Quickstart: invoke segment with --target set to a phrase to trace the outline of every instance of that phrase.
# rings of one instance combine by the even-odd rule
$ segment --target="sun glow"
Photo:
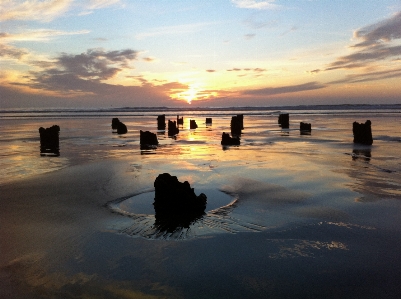
[[[217,96],[217,92],[213,91],[210,91],[206,90],[198,85],[192,84],[191,84],[187,90],[183,91],[170,95],[170,97],[178,100],[182,100],[187,102],[189,104],[196,101],[208,99],[208,98]]]

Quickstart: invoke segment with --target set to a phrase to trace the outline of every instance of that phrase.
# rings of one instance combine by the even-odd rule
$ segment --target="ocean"
[[[0,109],[0,227],[0,298],[399,298],[401,294],[401,261],[399,252],[401,238],[401,105],[304,105],[306,106],[179,108],[158,107],[83,109]],[[156,218],[153,204],[155,179],[161,173],[169,173],[182,182],[188,181],[196,194],[203,193],[207,196],[207,205],[202,215],[191,219],[184,226],[173,223],[162,227]],[[60,126],[59,154],[43,155],[40,150],[39,127]],[[221,146],[222,132],[229,133],[231,117],[239,114],[244,114],[244,128],[240,137],[240,146]],[[353,122],[364,123],[371,120],[373,145],[353,143]],[[185,118],[176,136],[168,136],[167,131],[157,129],[157,116],[164,114],[167,119]],[[158,147],[142,149],[140,143],[140,130],[157,133]],[[112,132],[111,121],[115,116],[129,128],[127,134],[120,135]],[[278,125],[278,115],[289,112],[290,123],[287,129]],[[299,122],[311,123],[312,131],[307,133],[300,131]],[[189,119],[195,120],[199,128],[189,129]],[[212,124],[206,123],[206,117],[213,119]]]

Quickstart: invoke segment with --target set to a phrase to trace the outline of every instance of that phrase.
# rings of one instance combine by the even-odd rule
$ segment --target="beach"
[[[2,136],[0,142],[2,173],[0,177],[0,298],[398,298],[401,294],[401,259],[399,253],[401,242],[401,110],[345,109],[328,112],[302,110],[290,111],[290,128],[284,129],[277,124],[278,111],[260,112],[256,110],[192,111],[179,110],[184,122],[175,138],[157,130],[156,113],[152,110],[136,114],[99,112],[96,116],[71,112],[64,117],[52,112],[51,116],[39,113],[7,116],[1,119]],[[154,181],[160,173],[170,173],[182,181],[188,181],[196,194],[205,193],[208,201],[204,215],[189,226],[164,231],[157,228],[153,209]],[[40,156],[38,128],[60,125],[60,157]],[[221,146],[221,132],[229,132],[231,115],[244,114],[244,128],[239,146]],[[353,144],[352,124],[355,120],[362,123],[369,119],[372,123],[373,145]],[[139,130],[155,132],[160,142],[156,149],[140,150]],[[112,133],[111,120],[115,115],[126,124],[129,133],[122,135]],[[311,134],[301,134],[299,128],[300,121],[312,123]],[[189,130],[189,119],[196,119],[198,129]],[[212,114],[213,125],[206,124],[204,119]],[[175,111],[167,114],[166,119],[175,119]]]

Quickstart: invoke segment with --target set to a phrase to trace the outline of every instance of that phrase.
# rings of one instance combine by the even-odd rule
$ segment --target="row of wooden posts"
[[[39,128],[41,149],[41,154],[46,155],[59,155],[59,136],[60,128],[57,124],[51,127],[46,129],[42,127]],[[232,116],[230,125],[232,137],[229,133],[223,132],[221,142],[222,145],[240,145],[240,137],[244,128],[244,114],[240,114],[235,116]],[[371,123],[369,119],[364,123],[353,122],[354,143],[359,143],[367,145],[371,145],[373,141],[371,129]],[[144,131],[140,130],[140,144],[142,148],[154,148],[159,144],[156,134],[148,131]],[[178,125],[183,125],[184,121],[183,117],[180,118],[177,114],[177,120],[175,121],[168,120],[168,136],[176,136],[179,132]],[[112,118],[112,129],[119,134],[124,134],[128,132],[126,125],[117,118]],[[289,128],[289,113],[280,114],[278,118],[278,124],[283,128]],[[165,115],[159,115],[157,118],[157,126],[158,130],[165,130],[166,128]],[[311,133],[311,124],[302,122],[300,124],[300,131],[304,133]],[[197,121],[190,119],[190,129],[195,129],[199,126],[195,123]],[[212,118],[206,118],[206,125],[212,125]]]

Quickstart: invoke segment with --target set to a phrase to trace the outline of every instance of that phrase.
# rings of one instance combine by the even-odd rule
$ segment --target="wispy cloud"
[[[398,12],[393,16],[381,22],[364,27],[354,32],[354,38],[361,40],[363,40],[349,47],[357,51],[352,54],[340,57],[335,61],[328,65],[326,70],[345,69],[349,69],[366,67],[377,62],[397,57],[401,54],[401,46],[398,44],[394,44],[393,41],[401,38],[401,12]]]
[[[27,55],[28,53],[26,50],[14,47],[9,45],[3,44],[0,43],[0,56],[1,58],[12,59],[20,60],[23,56]],[[1,33],[0,36],[1,38]]]
[[[81,14],[86,14],[90,13],[94,10],[103,8],[120,3],[120,0],[86,0],[82,1],[72,0],[25,0],[27,1],[9,0],[6,1],[2,0],[0,3],[0,21],[13,20],[29,20],[43,22],[49,22],[64,14],[76,5],[81,10]]]
[[[393,16],[381,22],[359,29],[354,32],[354,37],[358,39],[362,39],[362,42],[354,45],[353,47],[363,47],[377,45],[381,44],[384,42],[389,42],[392,40],[401,38],[401,12],[398,12]]]
[[[0,33],[0,42],[4,42],[6,43],[10,42],[27,41],[47,41],[51,39],[59,36],[74,35],[87,34],[91,32],[87,30],[74,31],[70,32],[48,29],[36,29],[34,30],[28,30],[22,33]]]
[[[230,72],[234,72],[236,73],[238,77],[244,77],[246,76],[255,78],[266,75],[264,74],[267,70],[263,68],[231,68],[233,69],[228,69],[225,71]]]
[[[280,5],[274,4],[275,0],[267,0],[262,1],[254,0],[231,0],[231,2],[235,5],[240,8],[253,9],[261,10],[268,9],[275,9],[281,7]]]
[[[255,37],[257,35],[255,34],[248,34],[244,35],[244,38],[247,40],[249,40]]]
[[[80,1],[76,3],[79,3],[81,7],[82,5],[83,11],[79,14],[81,15],[85,15],[93,13],[94,10],[101,9],[114,5],[121,3],[121,1],[119,0],[86,0],[84,1]]]
[[[0,21],[11,20],[32,20],[44,22],[48,22],[61,15],[67,11],[70,7],[74,0],[55,0],[41,1],[37,0],[25,1],[10,0],[8,1],[0,1]]]
[[[401,77],[401,68],[396,68],[398,69],[394,69],[382,71],[371,72],[360,74],[353,74],[349,75],[342,79],[329,82],[327,83],[330,84],[335,84],[352,83],[356,83],[374,81],[386,79],[396,78]]]
[[[272,87],[257,89],[243,91],[242,94],[246,95],[259,96],[268,96],[280,94],[289,93],[299,92],[311,90],[321,89],[326,87],[327,86],[318,82],[308,82],[308,83],[297,85],[293,85],[277,87]]]

